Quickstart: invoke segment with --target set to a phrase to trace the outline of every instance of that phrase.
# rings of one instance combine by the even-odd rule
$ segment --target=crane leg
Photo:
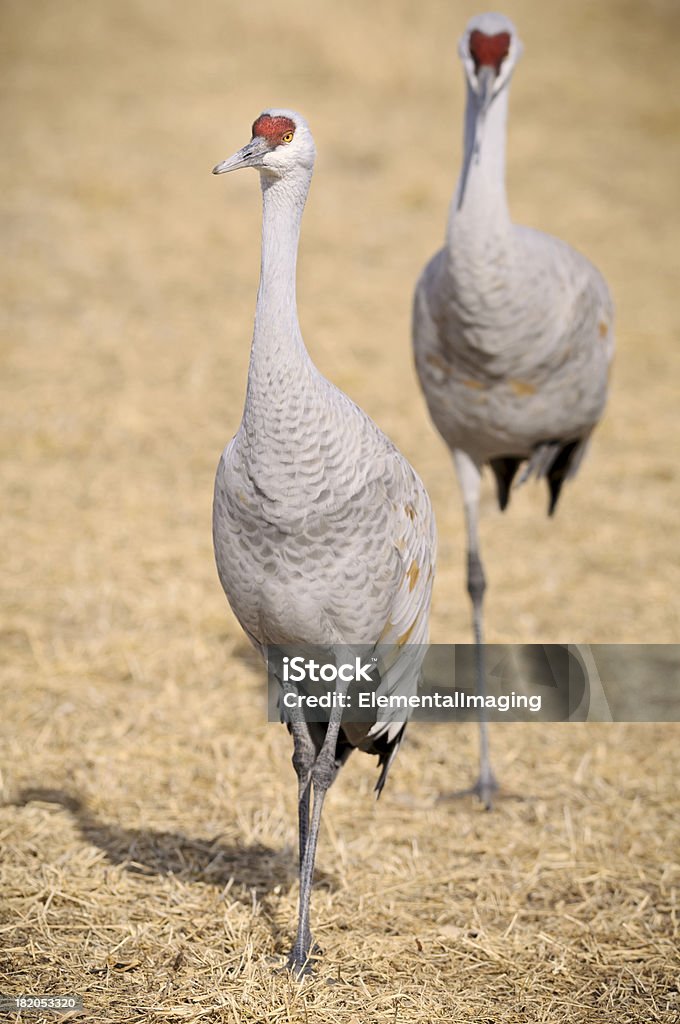
[[[337,773],[336,754],[337,741],[342,717],[342,706],[332,708],[323,745],[311,767],[310,778],[313,789],[313,806],[300,867],[299,915],[297,935],[287,963],[288,968],[298,977],[311,972],[309,961],[312,952],[312,938],[309,920],[314,866],[324,800],[325,796]],[[338,684],[337,692],[346,692],[347,684]],[[307,809],[309,806],[309,783],[306,792]],[[302,851],[303,842],[301,834],[299,847]],[[303,815],[301,810],[300,819],[302,828]]]
[[[457,449],[454,453],[454,462],[463,497],[467,534],[467,588],[472,604],[475,650],[477,695],[486,698],[486,678],[483,621],[483,600],[486,587],[486,581],[480,551],[478,532],[479,502],[481,479],[481,468],[464,452]],[[480,760],[479,776],[476,784],[467,791],[477,795],[487,810],[491,810],[493,793],[498,787],[490,762],[488,728],[483,705],[479,718]]]
[[[299,843],[299,867],[301,868],[303,864],[309,830],[310,788],[310,782],[309,777],[304,783],[298,774],[298,821]]]
[[[311,770],[316,756],[316,750],[303,714],[299,708],[293,707],[290,712],[290,725],[294,743],[294,749],[292,760],[298,782],[298,822],[299,844],[299,864],[301,869],[304,858],[309,828]],[[291,684],[285,683],[283,687],[284,694],[297,692]]]

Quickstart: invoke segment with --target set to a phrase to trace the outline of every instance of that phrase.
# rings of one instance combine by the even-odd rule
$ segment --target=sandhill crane
[[[315,145],[308,125],[297,112],[270,108],[253,123],[251,142],[213,169],[218,174],[250,166],[259,170],[263,201],[261,270],[244,412],[238,431],[221,456],[216,476],[213,511],[213,535],[218,575],[233,611],[252,643],[265,658],[271,645],[392,645],[392,673],[395,680],[408,660],[404,652],[425,649],[436,544],[434,521],[429,498],[415,471],[370,418],[316,369],[303,343],[297,317],[295,273],[301,219],[313,171]],[[287,966],[297,975],[307,972],[312,943],[309,918],[314,863],[324,797],[338,770],[355,747],[378,756],[382,769],[376,788],[379,794],[404,733],[405,723],[387,715],[383,721],[345,722],[338,702],[326,723],[307,723],[300,714],[283,714],[294,741],[293,764],[298,777],[300,881],[298,930]],[[346,692],[348,684],[338,681],[337,692]],[[313,787],[313,806],[310,819],[310,791]]]
[[[467,585],[472,603],[479,691],[485,692],[482,606],[485,584],[478,537],[478,507],[482,466],[489,464],[495,476],[499,506],[504,511],[518,467],[526,460],[519,483],[533,475],[547,478],[550,495],[548,512],[552,515],[564,480],[575,473],[605,405],[609,366],[613,352],[613,309],[607,287],[599,272],[580,254],[558,239],[510,222],[505,187],[505,148],[509,82],[522,48],[513,23],[501,14],[482,14],[469,22],[458,45],[467,83],[463,164],[449,212],[445,243],[425,267],[416,288],[413,312],[413,337],[416,366],[432,419],[451,451],[463,498],[467,532]],[[480,776],[474,789],[488,808],[496,785],[489,759],[486,724],[481,721]]]

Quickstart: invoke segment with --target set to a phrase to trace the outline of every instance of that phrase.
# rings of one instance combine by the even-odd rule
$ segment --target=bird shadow
[[[91,811],[81,796],[59,789],[40,787],[24,787],[7,805],[21,808],[35,801],[59,806],[69,814],[84,841],[101,849],[110,863],[121,867],[129,873],[145,876],[172,876],[187,884],[200,882],[222,889],[229,886],[229,897],[252,909],[256,902],[260,905],[276,943],[283,935],[277,925],[271,900],[281,890],[289,890],[298,880],[297,857],[288,848],[276,849],[261,843],[225,843],[220,835],[212,837],[190,837],[180,832],[141,828],[129,828],[101,819]],[[315,872],[315,888],[334,889],[332,877],[323,872]]]

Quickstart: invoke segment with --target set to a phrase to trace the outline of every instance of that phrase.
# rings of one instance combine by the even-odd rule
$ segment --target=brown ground
[[[222,597],[211,560],[210,509],[213,468],[241,413],[259,258],[259,196],[254,173],[214,180],[209,169],[247,140],[252,119],[265,105],[293,105],[310,119],[321,155],[304,224],[299,286],[302,328],[317,364],[367,410],[416,464],[435,502],[441,540],[431,639],[468,640],[460,507],[447,455],[428,421],[411,366],[408,329],[412,282],[440,240],[459,155],[463,90],[454,44],[474,5],[460,2],[173,0],[5,0],[2,6],[4,146],[0,188],[7,270],[3,283],[3,549],[2,883],[0,992],[82,993],[91,1021],[394,1022],[670,1022],[678,1020],[678,729],[673,726],[495,727],[494,756],[507,792],[526,794],[485,816],[472,802],[435,803],[438,794],[466,783],[474,770],[474,730],[414,726],[380,805],[370,799],[376,769],[367,757],[354,757],[328,799],[313,917],[325,956],[315,982],[300,989],[272,968],[291,943],[296,898],[294,784],[287,733],[264,719],[257,666]],[[518,0],[504,8],[517,22],[526,47],[513,87],[508,175],[514,217],[568,238],[604,270],[617,300],[619,354],[607,418],[554,523],[546,521],[544,491],[527,487],[503,518],[485,493],[483,543],[489,570],[488,633],[490,640],[672,642],[678,639],[678,468],[671,451],[677,418],[677,186],[680,171],[678,10],[673,0],[548,3]]]

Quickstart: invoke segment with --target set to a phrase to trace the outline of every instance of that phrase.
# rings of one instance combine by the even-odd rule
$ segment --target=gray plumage
[[[245,406],[239,430],[222,455],[216,475],[213,516],[214,547],[219,576],[230,605],[246,633],[263,656],[271,645],[366,645],[382,650],[396,644],[380,684],[383,693],[402,685],[412,689],[417,681],[417,660],[405,655],[426,642],[436,542],[433,514],[425,488],[407,461],[361,409],[317,371],[306,350],[298,324],[295,294],[295,269],[300,222],[311,178],[315,152],[311,133],[303,118],[291,111],[269,110],[256,120],[250,144],[214,169],[217,173],[251,165],[260,171],[263,200],[262,264]],[[343,722],[334,712],[329,723],[306,724],[298,715],[285,716],[295,742],[294,763],[298,775],[301,877],[299,925],[289,965],[297,974],[305,970],[312,946],[309,924],[309,897],[323,796],[341,765],[355,746],[379,756],[382,771],[376,788],[380,790],[404,732],[404,719],[389,715],[371,722]],[[314,811],[309,823],[310,783],[314,789]]]
[[[475,638],[481,646],[484,581],[477,532],[480,473],[489,464],[495,476],[500,508],[505,509],[516,472],[525,463],[519,482],[532,475],[548,479],[550,514],[554,510],[564,480],[575,473],[606,402],[609,367],[613,352],[613,308],[607,287],[600,273],[579,253],[559,239],[510,222],[505,189],[505,144],[509,81],[522,48],[512,22],[499,14],[484,14],[469,21],[459,46],[467,82],[463,167],[450,210],[444,247],[429,261],[416,287],[413,315],[413,339],[417,371],[433,421],[452,452],[464,500],[468,533],[468,587],[473,603]],[[484,750],[486,738],[483,726],[481,776],[476,788],[488,806],[495,783]],[[480,688],[484,688],[483,667],[480,663]]]
[[[433,420],[451,449],[463,449],[479,467],[496,459],[530,460],[544,444],[554,445],[551,460],[535,463],[538,476],[548,475],[561,450],[575,442],[566,470],[576,470],[586,443],[604,409],[611,352],[613,311],[606,286],[598,272],[585,258],[561,241],[527,228],[511,227],[511,250],[498,259],[491,253],[485,262],[475,233],[487,226],[478,222],[468,235],[464,222],[451,240],[457,256],[469,251],[471,262],[479,254],[479,274],[458,272],[447,249],[440,250],[427,266],[419,282],[415,298],[414,333],[417,369]],[[494,302],[483,302],[486,288]]]

